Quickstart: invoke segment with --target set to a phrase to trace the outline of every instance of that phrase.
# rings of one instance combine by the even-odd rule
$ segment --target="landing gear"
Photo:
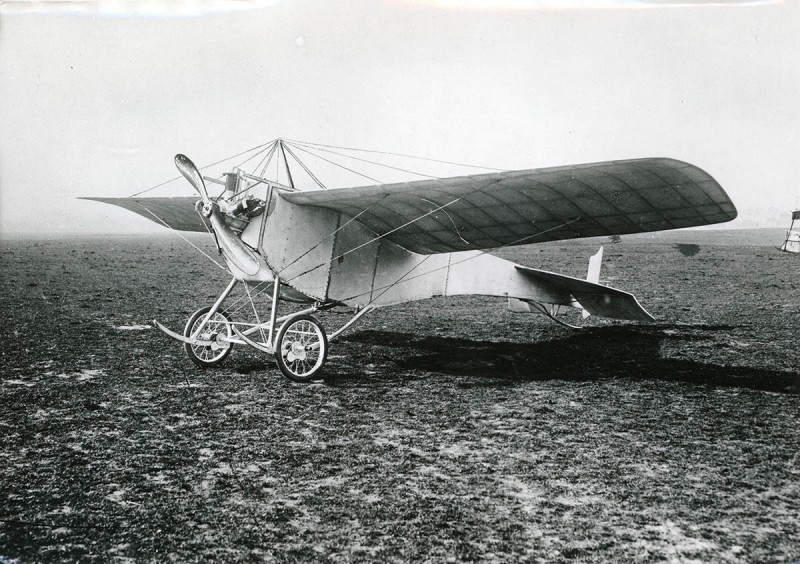
[[[335,307],[333,303],[319,303],[298,312],[278,317],[277,306],[280,296],[280,280],[275,276],[270,320],[261,322],[256,314],[256,324],[233,320],[220,306],[239,282],[234,278],[212,306],[199,309],[189,319],[182,334],[174,332],[154,319],[153,324],[170,337],[183,343],[186,354],[195,365],[205,368],[217,366],[227,358],[235,344],[247,345],[263,353],[273,355],[282,373],[293,382],[308,382],[320,378],[320,372],[327,359],[328,343],[334,340],[374,307],[369,305],[355,311],[351,319],[328,336],[319,321],[310,314]]]
[[[295,382],[308,382],[316,379],[326,360],[328,348],[328,341],[326,333],[317,319],[307,314],[299,314],[288,319],[282,326],[278,333],[274,354],[279,368],[286,377]]]
[[[185,352],[193,363],[201,367],[215,367],[225,360],[234,346],[230,341],[232,336],[230,319],[224,311],[218,309],[207,322],[196,339],[200,341],[208,342],[210,344],[195,344],[184,342]],[[210,305],[196,311],[189,319],[184,330],[183,337],[190,338],[203,321],[210,310]]]

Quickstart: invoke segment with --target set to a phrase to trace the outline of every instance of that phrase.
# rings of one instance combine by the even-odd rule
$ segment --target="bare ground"
[[[284,379],[269,357],[238,348],[217,370],[197,370],[173,341],[148,325],[154,317],[179,330],[193,310],[210,303],[226,283],[225,275],[175,237],[2,241],[2,362],[0,374],[0,562],[103,561],[389,561],[788,562],[800,559],[799,383],[800,260],[746,234],[691,232],[656,238],[630,238],[606,247],[603,281],[635,293],[658,321],[647,326],[590,320],[590,328],[576,333],[533,315],[509,314],[501,300],[479,298],[431,300],[380,310],[332,345],[324,382],[301,386]],[[506,249],[498,254],[524,264],[580,276],[597,243],[584,241]],[[333,327],[344,319],[330,314],[324,320]],[[687,255],[677,244],[700,244]]]

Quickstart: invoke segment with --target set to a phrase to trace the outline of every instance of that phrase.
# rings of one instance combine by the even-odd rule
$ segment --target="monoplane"
[[[490,250],[517,245],[600,236],[607,237],[729,222],[737,216],[736,208],[720,185],[699,167],[671,158],[642,158],[538,169],[509,171],[332,189],[297,190],[293,185],[285,153],[291,147],[277,139],[269,150],[283,153],[288,182],[278,182],[237,168],[224,174],[224,180],[204,177],[188,157],[178,154],[173,161],[197,193],[197,197],[87,198],[120,206],[178,231],[210,231],[231,278],[214,303],[192,313],[181,334],[153,321],[163,332],[182,343],[189,358],[202,368],[220,364],[236,345],[245,345],[274,356],[281,371],[291,380],[302,382],[318,378],[327,357],[329,344],[368,312],[380,307],[439,296],[485,295],[507,298],[511,311],[539,313],[555,320],[563,308],[578,308],[583,314],[637,322],[654,320],[632,294],[599,283],[601,251],[591,259],[587,280],[527,267],[489,254]],[[329,335],[313,314],[341,306],[353,316]],[[238,285],[253,309],[244,320],[224,304]],[[301,310],[280,316],[280,302],[302,303]],[[252,296],[269,296],[268,311],[258,311]],[[218,197],[210,195],[205,180],[225,185]]]

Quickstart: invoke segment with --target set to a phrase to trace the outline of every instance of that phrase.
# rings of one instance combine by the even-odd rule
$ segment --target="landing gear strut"
[[[254,324],[234,321],[221,307],[223,302],[239,282],[234,278],[212,306],[201,308],[190,317],[182,334],[175,333],[155,320],[154,325],[171,337],[182,342],[187,355],[194,364],[204,368],[217,366],[227,358],[235,344],[248,345],[262,352],[273,355],[280,370],[286,377],[295,382],[308,382],[320,378],[320,373],[327,359],[329,341],[334,340],[375,306],[368,305],[355,312],[352,318],[329,336],[321,324],[311,313],[331,308],[333,304],[316,304],[299,312],[279,317],[277,313],[277,305],[280,298],[280,280],[275,276],[271,311],[269,321]]]

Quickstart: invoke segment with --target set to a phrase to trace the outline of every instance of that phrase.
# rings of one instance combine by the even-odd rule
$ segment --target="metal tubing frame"
[[[367,305],[356,313],[353,318],[335,332],[328,336],[328,342],[332,341],[345,331],[355,323],[363,316],[370,311],[376,308],[376,306],[371,305]]]
[[[260,324],[256,324],[243,331],[239,330],[236,326],[241,324],[236,322],[229,322],[235,333],[240,333],[246,337],[253,333],[262,329],[271,329],[272,325],[270,322]],[[280,317],[275,320],[275,324],[279,324],[284,322],[293,316],[310,313],[317,311],[317,307],[312,307]],[[249,344],[240,339],[223,337],[222,340],[226,342],[237,344]],[[269,346],[272,347],[271,336]]]
[[[246,338],[251,334],[263,328],[269,328],[271,333],[273,333],[272,327],[283,323],[293,317],[314,312],[319,310],[318,306],[295,312],[275,319],[274,324],[261,324],[255,325],[242,332],[236,327],[237,323],[233,322],[230,323],[234,331],[241,338],[223,338],[223,341],[238,344],[247,344],[265,352],[274,354],[275,350],[272,335],[267,346],[260,343],[255,343],[260,346],[254,346],[252,340]],[[329,343],[337,338],[365,315],[379,306],[367,305],[356,313],[352,318],[341,327],[327,337]],[[242,337],[246,339],[251,342],[244,341]],[[312,349],[317,347],[312,345]]]
[[[319,308],[312,307],[276,318],[274,323],[279,324],[296,315],[307,314],[316,312]],[[247,336],[261,329],[269,329],[272,322],[264,322],[266,323],[256,324],[241,332],[246,336]],[[231,322],[231,325],[242,325],[242,323],[235,322]]]
[[[154,319],[153,324],[167,335],[179,341],[194,345],[207,346],[213,345],[213,341],[200,340],[196,338],[186,337],[172,331]],[[240,333],[246,337],[250,334],[262,329],[270,327],[268,323],[258,324],[245,324],[250,326],[247,330],[241,331],[235,326],[240,325],[244,325],[244,323],[238,322],[227,322],[235,332]],[[282,323],[294,316],[303,314],[312,313],[318,310],[317,308],[307,308],[307,309],[280,317],[276,319],[276,323]],[[222,341],[234,344],[250,344],[240,339],[235,338],[221,337]]]
[[[584,328],[582,327],[570,324],[556,317],[557,309],[561,306],[554,304],[546,304],[532,300],[523,300],[535,309],[540,313],[557,323],[572,329],[580,330]]]
[[[274,350],[273,341],[277,319],[277,313],[280,296],[280,277],[276,274],[274,277],[274,283],[272,303],[268,336],[268,346]]]
[[[319,304],[301,311],[278,317],[278,306],[280,299],[280,277],[275,276],[274,281],[270,318],[269,323],[258,323],[243,331],[239,331],[236,327],[237,323],[233,321],[229,322],[236,334],[246,337],[255,332],[267,328],[268,330],[268,342],[265,347],[274,354],[275,347],[273,342],[276,335],[277,324],[282,323],[295,316],[312,313],[319,310]],[[224,301],[237,285],[239,281],[234,277],[217,299],[196,330],[187,338],[171,331],[155,322],[165,333],[181,341],[192,343],[201,343],[197,337],[213,315],[218,311]],[[378,306],[367,305],[356,313],[350,320],[337,330],[328,336],[328,342],[332,341],[353,325],[363,316]],[[240,338],[222,338],[226,342],[240,344],[251,344]],[[261,346],[258,350],[265,350]]]
[[[200,324],[190,337],[194,341],[210,319],[219,309],[223,302],[233,290],[239,281],[234,277],[212,306],[208,313]]]

